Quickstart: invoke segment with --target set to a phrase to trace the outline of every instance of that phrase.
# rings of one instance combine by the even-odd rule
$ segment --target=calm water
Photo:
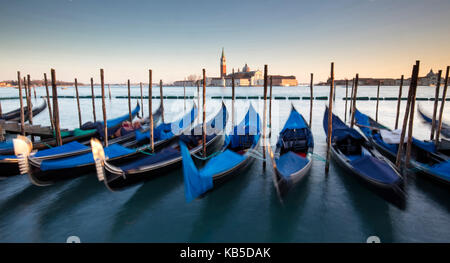
[[[256,160],[250,169],[202,198],[189,203],[185,203],[182,172],[178,170],[121,192],[111,193],[91,174],[69,181],[48,187],[38,187],[31,184],[26,176],[17,176],[0,182],[0,242],[65,242],[68,236],[79,236],[82,242],[365,242],[368,236],[378,235],[382,242],[448,242],[450,238],[450,189],[418,176],[409,176],[406,189],[408,194],[405,208],[401,209],[389,203],[369,190],[332,163],[328,177],[324,173],[324,162],[319,158],[314,161],[311,173],[287,195],[283,203],[279,201],[272,182],[272,171],[269,164],[264,172],[261,160]],[[272,117],[274,141],[289,112],[291,102],[308,120],[309,116],[309,100],[274,100]],[[313,112],[313,132],[315,139],[315,153],[324,157],[326,147],[322,121],[326,101],[315,100]],[[75,99],[59,99],[61,114],[61,127],[74,128],[78,125],[77,109]],[[390,127],[394,127],[396,101],[380,101],[379,121]],[[165,100],[166,121],[176,120],[184,113],[184,100]],[[113,117],[128,113],[127,99],[106,99],[108,116]],[[274,96],[309,96],[309,87],[274,87]],[[337,87],[335,111],[343,119],[345,88]],[[424,139],[429,137],[429,128],[416,118],[413,136]],[[357,107],[363,112],[375,117],[375,101],[357,101]],[[91,99],[81,99],[83,123],[92,119]],[[249,100],[236,100],[236,120],[240,122],[249,104]],[[236,96],[262,95],[262,88],[236,88]],[[208,88],[207,96],[231,96],[231,89],[219,88]],[[219,109],[221,100],[207,99],[207,112],[212,114]],[[397,97],[398,87],[382,87],[381,97]],[[3,112],[18,108],[18,100],[2,100]],[[359,87],[359,96],[376,96],[376,87]],[[428,87],[420,87],[417,97],[434,97],[434,89]],[[35,123],[49,125],[48,112],[44,111],[33,119]],[[164,95],[183,95],[183,88],[167,87]],[[0,97],[17,96],[17,89],[0,89]],[[128,94],[126,88],[115,86],[111,88],[113,96]],[[327,96],[329,91],[327,87],[316,87],[314,96]],[[431,113],[433,101],[418,101],[427,113]],[[59,95],[75,95],[74,88],[59,89]],[[97,118],[101,118],[101,100],[96,99]],[[80,95],[90,95],[90,88],[81,87]],[[187,88],[187,95],[196,96],[196,88]],[[255,99],[252,103],[262,112],[262,104]],[[133,87],[132,95],[139,96],[139,87]],[[445,117],[448,122],[450,108],[447,103]],[[192,99],[186,102],[187,111],[191,107]],[[44,89],[38,88],[36,93],[44,95]],[[149,110],[146,101],[144,107],[146,116]],[[154,88],[153,95],[159,94],[159,88]],[[154,100],[154,106],[159,106],[159,100]],[[226,101],[230,113],[231,101]],[[407,93],[406,88],[403,92],[405,98]]]

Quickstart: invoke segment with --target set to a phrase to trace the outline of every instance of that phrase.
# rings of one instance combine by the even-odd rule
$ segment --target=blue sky
[[[201,68],[206,68],[208,76],[217,76],[219,72],[219,60],[221,48],[225,47],[228,69],[241,67],[247,62],[251,68],[262,69],[264,64],[269,64],[269,74],[296,75],[301,82],[308,82],[310,72],[314,72],[316,81],[326,80],[329,74],[330,61],[335,61],[336,78],[352,78],[356,72],[361,76],[386,77],[397,77],[401,74],[409,75],[416,58],[422,61],[421,76],[431,69],[443,69],[450,61],[450,0],[356,0],[278,1],[272,0],[210,1],[151,1],[43,0],[39,1],[25,0],[0,0],[0,79],[15,79],[17,70],[31,74],[32,78],[39,78],[52,67],[56,69],[58,79],[70,80],[77,76],[84,83],[92,76],[98,79],[99,68],[105,68],[105,77],[108,82],[125,82],[129,77],[132,82],[147,81],[147,69],[153,68],[155,78],[170,82],[194,74],[201,75]]]

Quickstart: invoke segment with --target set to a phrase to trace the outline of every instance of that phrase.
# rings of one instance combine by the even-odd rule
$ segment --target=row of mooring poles
[[[412,125],[411,120],[413,120],[414,114],[414,107],[416,95],[418,75],[420,62],[416,60],[416,64],[413,67],[407,101],[402,128],[399,145],[396,158],[396,165],[399,169],[403,158],[404,144],[404,140],[406,135],[406,131],[408,124],[408,118],[409,120],[408,135],[406,153],[405,166],[408,167],[409,157],[409,152],[411,148],[412,134]]]

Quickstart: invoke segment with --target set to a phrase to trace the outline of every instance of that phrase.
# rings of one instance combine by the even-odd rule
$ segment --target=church
[[[226,60],[224,50],[222,47],[222,52],[220,60],[220,77],[208,78],[206,84],[209,86],[217,86],[219,87],[232,86],[232,78],[234,75],[235,86],[264,86],[264,73],[260,70],[251,70],[247,63],[243,66],[242,70],[238,69],[235,73],[227,74]],[[298,83],[295,76],[283,76],[278,75],[272,76],[273,86],[297,86]]]

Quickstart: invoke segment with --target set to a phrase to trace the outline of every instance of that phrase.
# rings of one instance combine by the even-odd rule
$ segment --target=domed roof
[[[250,68],[248,67],[247,63],[246,63],[242,70],[244,72],[250,72]]]

